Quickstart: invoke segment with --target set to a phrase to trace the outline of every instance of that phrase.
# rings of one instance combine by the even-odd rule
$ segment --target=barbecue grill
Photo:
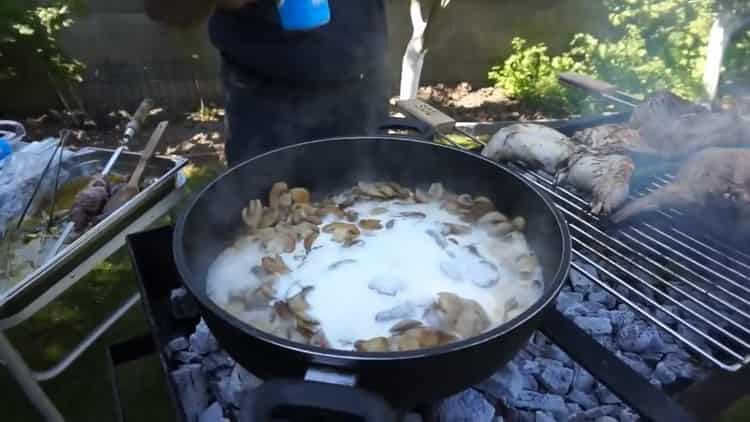
[[[704,380],[681,389],[674,398],[656,388],[559,312],[551,309],[542,326],[542,332],[646,419],[663,421],[700,419],[709,420],[749,390],[746,364],[750,358],[750,330],[746,328],[750,314],[750,300],[747,271],[750,267],[750,252],[745,245],[731,243],[708,230],[704,223],[677,210],[662,211],[653,219],[616,227],[589,213],[587,198],[569,188],[556,185],[551,176],[516,163],[509,166],[518,174],[549,195],[568,221],[573,241],[574,269],[683,344],[707,365],[716,369]],[[113,346],[110,354],[115,366],[154,351],[158,351],[178,420],[184,420],[183,407],[169,373],[175,367],[165,352],[166,343],[176,336],[189,336],[198,320],[175,322],[169,313],[169,291],[181,284],[168,246],[172,235],[170,227],[132,236],[129,241],[153,337],[147,336]],[[577,130],[599,124],[620,122],[628,119],[628,114],[620,113],[598,117],[550,124],[568,135]],[[673,176],[668,172],[635,180],[631,191],[636,198],[668,182]],[[499,126],[490,124],[461,124],[462,129],[472,135],[495,132]],[[423,419],[430,420],[430,412],[422,413]]]

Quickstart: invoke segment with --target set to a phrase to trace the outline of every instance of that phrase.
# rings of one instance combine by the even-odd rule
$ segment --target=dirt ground
[[[419,89],[418,97],[447,113],[459,121],[477,121],[524,120],[538,118],[538,113],[523,113],[518,102],[508,99],[503,93],[501,89],[489,87],[474,89],[467,82],[452,86],[437,84],[423,87]],[[197,163],[224,159],[223,109],[215,105],[207,105],[193,112],[170,116],[170,126],[166,132],[157,152],[161,154],[177,154],[190,159]],[[74,135],[70,142],[72,145],[111,148],[116,147],[119,143],[129,116],[128,112],[121,110],[111,112],[104,118],[95,121],[89,120],[81,113],[68,113],[52,110],[45,114],[21,119],[26,127],[31,139],[42,139],[52,136],[57,136],[62,129],[73,128]],[[136,151],[142,149],[151,131],[164,116],[158,109],[153,112],[139,135],[129,148]]]

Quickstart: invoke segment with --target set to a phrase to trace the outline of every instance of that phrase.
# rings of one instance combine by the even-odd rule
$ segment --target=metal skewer
[[[120,143],[121,144],[114,152],[100,173],[101,177],[105,177],[109,174],[119,158],[122,152],[126,149],[127,145],[133,138],[144,122],[153,106],[153,101],[149,99],[144,99],[141,103],[136,111],[127,125],[123,138]],[[75,224],[71,221],[65,224],[61,234],[46,257],[45,262],[52,260],[57,254],[64,244],[68,237],[72,234]]]

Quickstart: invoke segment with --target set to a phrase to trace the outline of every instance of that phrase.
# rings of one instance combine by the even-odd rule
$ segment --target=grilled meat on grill
[[[633,110],[629,124],[632,128],[638,129],[645,125],[657,124],[680,117],[681,116],[705,113],[708,111],[703,107],[691,102],[668,91],[658,91]]]
[[[491,159],[499,161],[521,161],[531,167],[545,170],[551,174],[555,174],[561,169],[567,166],[568,161],[573,154],[577,150],[576,145],[563,134],[551,128],[542,125],[532,124],[513,124],[498,131],[483,150],[482,155]]]
[[[584,129],[575,133],[571,139],[576,142],[587,147],[587,149],[595,151],[601,154],[623,154],[631,152],[638,152],[652,154],[658,154],[659,151],[644,143],[638,131],[623,124],[605,124]]]
[[[734,148],[709,148],[697,153],[681,167],[673,182],[627,205],[615,214],[612,219],[615,222],[620,222],[642,213],[655,211],[672,207],[681,208],[695,207],[708,208],[720,207],[737,209],[741,214],[750,215],[750,149]]]
[[[609,214],[620,206],[628,198],[631,177],[634,170],[634,165],[630,157],[623,155],[602,155],[586,153],[578,155],[572,159],[570,167],[565,174],[560,175],[561,180],[577,188],[592,193],[591,210],[592,214]]]

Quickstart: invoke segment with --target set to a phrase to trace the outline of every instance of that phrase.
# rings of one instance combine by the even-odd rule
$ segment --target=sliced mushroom
[[[323,232],[332,234],[332,238],[335,242],[347,244],[351,244],[360,234],[360,232],[356,225],[348,223],[342,223],[338,222],[329,224],[323,227]]]
[[[441,223],[441,234],[445,236],[452,235],[465,235],[471,233],[472,230],[470,226],[466,225],[449,223]]]
[[[382,224],[381,224],[380,220],[374,219],[361,219],[358,224],[361,228],[367,230],[379,230],[383,228]]]
[[[436,347],[457,340],[458,338],[441,330],[427,327],[418,327],[407,330],[400,335],[394,337],[392,342],[395,344],[397,351],[405,351]]]
[[[263,206],[261,201],[256,199],[249,202],[247,207],[243,208],[242,213],[242,219],[249,229],[250,233],[255,233],[259,227],[263,214]]]
[[[344,212],[344,213],[346,220],[353,223],[358,221],[359,217],[359,213],[353,210],[348,210]]]
[[[281,204],[281,196],[288,192],[289,188],[285,182],[278,182],[273,185],[269,194],[269,207],[272,209],[278,209]]]
[[[423,326],[423,322],[416,320],[406,319],[397,323],[389,329],[392,334],[400,334],[408,330],[419,327]]]
[[[517,266],[520,276],[522,280],[527,280],[533,277],[539,267],[538,259],[536,255],[526,254],[518,257],[517,262]]]
[[[395,220],[391,219],[386,224],[386,229],[392,229],[395,225]]]
[[[504,305],[503,316],[503,322],[508,321],[511,313],[516,310],[521,306],[515,297],[511,297],[505,301]]]
[[[464,299],[464,307],[457,320],[456,321],[454,330],[451,330],[463,338],[467,338],[475,336],[481,333],[490,326],[490,320],[485,310],[476,301]]]
[[[262,258],[261,263],[263,269],[269,273],[286,274],[290,272],[290,270],[279,255],[275,255],[277,256],[271,257],[267,256]]]
[[[377,337],[367,340],[360,340],[355,342],[354,346],[357,351],[364,352],[385,352],[389,351],[389,343],[387,338],[383,337]]]
[[[308,190],[304,188],[297,187],[290,190],[291,197],[294,204],[309,204],[311,200],[311,195]]]
[[[328,270],[332,271],[337,269],[341,267],[342,266],[349,264],[356,263],[357,261],[353,259],[345,259],[333,263],[328,266]]]
[[[470,194],[462,194],[457,197],[456,201],[461,207],[466,208],[471,208],[474,204],[474,202]]]
[[[508,222],[508,218],[503,214],[497,211],[493,211],[486,214],[478,219],[477,223],[481,225],[496,225],[504,222]]]
[[[418,219],[424,219],[427,217],[425,213],[419,212],[402,212],[398,214],[398,216],[403,218]]]
[[[516,231],[523,232],[525,231],[527,223],[525,218],[520,216],[516,216],[511,222],[511,223]]]
[[[442,184],[440,183],[433,183],[430,187],[427,193],[431,196],[430,197],[436,200],[438,200],[442,199],[445,192],[445,191]]]
[[[375,198],[382,199],[386,199],[387,197],[378,187],[377,185],[373,183],[359,182],[357,186],[360,192],[365,195]]]
[[[377,208],[373,208],[370,212],[371,215],[379,215],[384,214],[388,212],[388,209],[384,207],[375,207]]]
[[[313,290],[313,286],[306,286],[298,293],[293,296],[287,300],[288,305],[291,310],[295,315],[299,315],[304,312],[308,310],[310,307],[307,301],[306,297],[309,292]]]
[[[431,202],[433,198],[429,195],[429,193],[420,188],[416,188],[414,197],[417,203],[427,203]]]
[[[291,320],[295,318],[294,314],[287,303],[282,301],[277,301],[273,306],[275,312],[277,316],[284,320]]]
[[[280,217],[280,213],[278,208],[266,208],[261,219],[260,223],[258,227],[262,229],[271,227],[275,225],[279,221]]]
[[[296,246],[296,235],[289,233],[278,233],[278,235],[269,241],[265,242],[264,247],[267,252],[273,255],[277,255],[281,253],[291,253],[295,250]]]
[[[317,232],[313,232],[304,238],[304,248],[308,254],[311,250],[314,243],[317,239],[319,235],[319,233]]]
[[[324,333],[323,330],[319,330],[319,331],[309,338],[309,343],[310,345],[322,348],[330,348],[331,345]]]
[[[384,198],[389,199],[393,198],[400,195],[398,190],[394,189],[390,184],[386,183],[376,183],[375,186],[377,190],[381,193]]]
[[[385,322],[400,319],[412,318],[416,312],[416,305],[411,302],[405,302],[390,309],[376,313],[375,320],[378,322]]]

